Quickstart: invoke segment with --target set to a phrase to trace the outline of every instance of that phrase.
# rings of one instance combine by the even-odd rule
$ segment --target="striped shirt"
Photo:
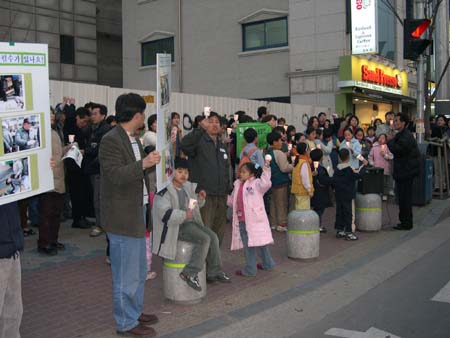
[[[135,138],[130,136],[130,140],[134,155],[135,155],[136,161],[140,161],[142,159],[140,151],[139,146]],[[143,181],[143,205],[145,205],[149,203],[149,196],[147,188],[145,182],[145,178]]]

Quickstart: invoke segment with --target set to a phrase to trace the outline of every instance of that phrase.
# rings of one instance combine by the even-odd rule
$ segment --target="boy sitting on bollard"
[[[188,181],[189,175],[188,163],[186,159],[176,158],[175,163],[175,171],[172,181],[167,187],[156,194],[153,203],[153,220],[152,249],[153,253],[170,260],[174,260],[176,256],[177,244],[178,240],[189,242],[194,245],[191,258],[180,274],[180,278],[196,291],[202,291],[198,278],[198,273],[202,270],[206,259],[207,265],[207,281],[227,283],[232,280],[222,271],[222,267],[218,237],[212,230],[204,226],[199,209],[205,204],[206,193],[203,189],[197,195],[195,191],[197,184]]]

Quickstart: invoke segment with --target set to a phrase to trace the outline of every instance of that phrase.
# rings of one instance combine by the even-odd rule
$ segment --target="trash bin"
[[[413,181],[412,192],[412,204],[418,206],[422,206],[427,204],[431,202],[432,198],[433,188],[432,179],[433,181],[433,161],[427,156],[429,144],[428,143],[418,144],[420,156],[419,163],[419,175],[415,177]]]
[[[384,186],[384,169],[376,167],[368,167],[365,171],[364,175],[358,180],[358,192],[364,194],[383,194]]]
[[[177,246],[177,253],[174,261],[165,259],[163,265],[163,291],[165,298],[166,298],[176,303],[191,304],[199,303],[206,295],[206,291],[207,287],[206,282],[206,271],[205,267],[199,272],[198,277],[202,290],[198,292],[186,284],[179,275],[187,263],[188,263],[192,253],[193,246],[190,242],[178,241]]]
[[[320,223],[318,214],[312,210],[294,210],[289,213],[288,218],[287,243],[288,255],[289,258],[300,259],[310,259],[319,257],[320,236],[319,223]]]

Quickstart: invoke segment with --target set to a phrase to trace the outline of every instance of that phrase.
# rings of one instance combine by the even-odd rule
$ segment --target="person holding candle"
[[[236,250],[244,248],[246,260],[244,268],[236,271],[236,275],[250,277],[256,276],[257,270],[272,270],[275,264],[269,250],[269,245],[274,243],[266,213],[264,211],[264,194],[271,188],[271,171],[270,164],[272,159],[272,155],[266,155],[264,166],[260,168],[259,164],[248,162],[241,167],[240,172],[239,179],[235,181],[233,191],[228,200],[228,205],[233,208],[232,229],[232,237],[231,250]],[[257,263],[256,258],[256,252],[257,248],[262,259],[262,263]]]
[[[394,135],[395,134],[394,123],[394,112],[390,111],[387,111],[385,115],[385,123],[380,125],[376,126],[376,137],[378,137],[382,134],[385,134],[390,137]]]
[[[323,160],[324,158],[322,149],[315,149],[310,153],[310,157],[313,163],[311,170],[314,170],[313,175],[313,181],[314,193],[311,199],[311,205],[314,211],[318,214],[320,221],[320,229],[319,227],[321,233],[326,233],[327,229],[322,225],[322,216],[325,209],[331,204],[330,197],[330,188],[332,180],[327,170],[323,165]]]
[[[222,270],[222,266],[218,235],[203,224],[200,209],[205,205],[206,195],[205,190],[201,190],[196,194],[197,184],[189,182],[189,164],[186,159],[178,158],[175,161],[175,172],[171,183],[155,195],[152,212],[153,220],[152,249],[153,253],[167,259],[174,260],[176,256],[177,244],[178,240],[192,243],[194,247],[189,263],[184,267],[180,274],[180,278],[196,291],[202,291],[198,277],[198,273],[203,269],[206,260],[207,278],[208,283],[216,282],[229,283],[230,279]]]
[[[294,168],[292,174],[292,183],[291,192],[295,197],[295,210],[311,210],[311,198],[314,193],[313,178],[313,174],[311,170],[310,164],[309,151],[306,143],[301,143],[297,145],[297,151],[299,155],[295,160],[294,164]],[[315,174],[317,174],[318,163],[317,161],[315,168]]]
[[[269,145],[267,152],[273,159],[270,163],[271,171],[272,191],[270,201],[270,214],[269,212],[271,226],[276,228],[277,231],[282,232],[287,230],[288,202],[288,189],[290,181],[289,174],[293,171],[293,166],[289,163],[285,153],[281,151],[282,144],[281,135],[278,133],[273,131],[267,135],[267,141]]]
[[[383,168],[384,172],[384,183],[383,200],[387,200],[387,196],[389,195],[393,196],[392,166],[392,161],[394,157],[390,151],[386,144],[387,140],[386,134],[382,134],[378,137],[378,141],[374,143],[369,155],[369,163],[373,166]]]
[[[361,145],[358,140],[354,137],[353,130],[350,128],[345,128],[344,131],[344,139],[342,143],[341,141],[340,149],[346,148],[345,149],[349,150],[350,154],[350,166],[354,169],[358,169],[359,167],[359,160],[358,158],[361,154],[361,149],[362,151]]]

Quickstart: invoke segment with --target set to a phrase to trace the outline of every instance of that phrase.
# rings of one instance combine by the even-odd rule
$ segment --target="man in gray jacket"
[[[159,321],[155,315],[143,314],[144,288],[147,273],[145,229],[149,211],[147,207],[149,200],[148,192],[150,189],[148,175],[148,169],[160,162],[159,152],[153,152],[146,156],[138,138],[132,136],[144,124],[146,104],[142,97],[137,94],[130,93],[119,96],[116,102],[116,117],[119,124],[102,138],[99,149],[100,177],[100,208],[102,225],[108,235],[110,242],[110,256],[113,284],[113,309],[118,334],[137,336],[155,336],[157,332],[152,328],[143,324],[151,325]]]
[[[221,127],[219,116],[216,112],[211,112],[209,118],[205,119],[201,128],[195,129],[183,138],[181,144],[182,151],[188,156],[191,166],[191,181],[198,184],[198,190],[205,190],[208,196],[205,206],[201,210],[202,218],[205,224],[217,234],[220,243],[222,243],[224,235],[226,222],[226,207],[227,195],[230,189],[229,182],[229,156],[225,146],[220,139]]]

